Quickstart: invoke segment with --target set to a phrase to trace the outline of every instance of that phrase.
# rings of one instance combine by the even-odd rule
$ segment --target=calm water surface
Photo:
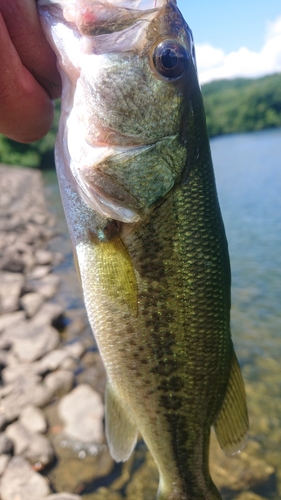
[[[261,443],[264,457],[278,469],[279,480],[281,481],[281,318],[281,129],[277,130],[221,137],[211,141],[211,145],[220,202],[228,238],[232,270],[232,325],[233,337],[247,387],[251,425],[250,435]],[[59,225],[64,234],[56,243],[67,258],[60,270],[66,277],[66,284],[62,292],[68,307],[76,307],[83,304],[72,263],[70,246],[59,197],[59,192],[53,173],[45,176],[47,191],[51,206],[59,219]]]

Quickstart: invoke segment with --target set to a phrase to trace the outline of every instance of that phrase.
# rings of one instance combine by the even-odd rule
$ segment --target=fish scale
[[[217,196],[202,99],[197,79],[192,34],[173,1],[160,0],[147,11],[130,8],[129,2],[108,3],[92,0],[72,0],[67,8],[66,0],[39,0],[40,13],[45,31],[60,61],[64,85],[62,112],[56,149],[56,164],[62,196],[89,319],[107,372],[106,405],[106,434],[110,451],[116,461],[126,460],[133,451],[140,431],[159,469],[158,500],[217,500],[221,498],[209,474],[208,458],[210,429],[213,424],[220,445],[229,454],[241,449],[248,429],[248,419],[243,381],[230,335],[230,270],[227,243]]]

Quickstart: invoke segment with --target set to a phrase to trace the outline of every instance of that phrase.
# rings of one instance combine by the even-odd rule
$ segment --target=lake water
[[[211,145],[220,202],[228,238],[232,270],[232,323],[233,339],[246,383],[251,426],[250,436],[260,444],[263,458],[276,468],[277,482],[281,485],[281,299],[281,129],[222,137],[211,140]],[[65,277],[66,283],[62,292],[69,307],[76,307],[83,304],[72,263],[70,246],[59,197],[58,189],[53,173],[45,175],[48,196],[50,203],[58,218],[60,228],[64,233],[64,238],[59,243],[60,249],[68,256],[60,270]]]

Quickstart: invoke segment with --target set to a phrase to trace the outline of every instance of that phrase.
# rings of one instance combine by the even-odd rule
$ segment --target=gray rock
[[[8,362],[8,366],[2,370],[2,379],[5,384],[12,384],[18,381],[23,381],[23,382],[27,379],[34,384],[41,381],[41,377],[37,375],[36,369],[37,365],[36,363],[30,364],[21,364],[17,361],[15,364],[11,362],[11,355],[9,358],[7,355],[6,361]],[[0,394],[1,396],[1,389]]]
[[[82,500],[82,497],[78,495],[70,493],[64,492],[60,492],[62,493],[58,493],[51,495],[50,495],[43,500]]]
[[[16,312],[4,314],[5,315],[0,316],[0,332],[2,332],[5,328],[9,327],[14,324],[21,321],[25,318],[25,314],[24,311],[16,311]]]
[[[45,378],[44,382],[46,386],[51,392],[53,396],[61,396],[66,394],[72,389],[74,381],[74,375],[72,371],[66,370],[61,369],[47,375]]]
[[[13,388],[13,384],[8,384],[10,385],[5,385],[5,386],[0,388],[0,397],[1,399],[6,397],[7,396],[12,393],[14,386]],[[1,416],[1,411],[0,414]]]
[[[0,338],[0,349],[3,350],[8,350],[11,346],[11,342],[10,342],[8,337],[6,336],[1,335]]]
[[[0,433],[0,455],[7,455],[12,454],[13,450],[13,443],[11,439],[4,433]]]
[[[64,431],[69,437],[88,443],[90,442],[101,443],[103,439],[103,421],[104,409],[101,396],[87,385],[80,385],[69,394],[63,397],[60,402],[58,408],[59,415],[65,424]]]
[[[0,477],[3,474],[11,458],[11,456],[10,455],[2,454],[0,456]]]
[[[45,300],[41,294],[37,293],[28,293],[21,297],[20,302],[21,307],[23,308],[25,312],[27,317],[29,318],[33,317],[36,312],[40,309]]]
[[[52,324],[58,320],[63,314],[64,311],[62,307],[58,304],[49,303],[45,303],[41,308],[39,312],[32,318],[32,323],[36,325],[41,325]]]
[[[65,258],[64,254],[60,252],[57,252],[53,253],[53,259],[52,264],[53,266],[57,266],[62,263]]]
[[[38,325],[29,323],[30,325],[26,327],[24,334],[21,338],[15,338],[12,340],[13,346],[13,351],[18,357],[20,361],[27,362],[31,362],[40,359],[44,354],[49,352],[57,346],[59,342],[59,335],[56,329],[48,325]]]
[[[82,342],[78,341],[74,342],[65,346],[64,347],[65,351],[72,357],[78,359],[83,355],[85,351],[85,347]]]
[[[13,457],[8,464],[1,479],[0,486],[0,490],[1,500],[37,500],[40,498],[44,498],[51,493],[47,480],[33,470],[30,464],[22,457]]]
[[[37,373],[45,373],[49,371],[53,371],[59,368],[62,364],[69,356],[68,352],[62,349],[55,349],[49,353],[40,360],[37,365]]]
[[[75,370],[77,366],[77,362],[72,358],[68,358],[68,357],[62,362],[61,367],[61,369],[69,371],[75,371]]]
[[[30,278],[27,280],[26,287],[26,291],[35,292],[39,293],[48,300],[55,295],[57,291],[60,284],[60,277],[54,274],[50,274],[39,280]]]
[[[0,313],[3,314],[10,313],[17,310],[19,307],[19,298],[23,287],[24,281],[24,276],[18,273],[2,272],[0,274]]]
[[[5,432],[8,437],[13,441],[14,445],[14,450],[16,455],[21,455],[26,458],[32,463],[40,462],[44,466],[52,462],[54,455],[54,451],[52,446],[48,438],[40,434],[32,432],[28,429],[20,422],[15,422],[7,427]]]
[[[1,371],[4,367],[6,367],[8,363],[8,356],[6,351],[4,350],[0,350],[0,367]]]
[[[33,432],[42,433],[46,432],[47,428],[47,422],[44,413],[39,409],[32,405],[28,405],[22,409],[19,420],[21,424],[23,424],[29,431]]]
[[[36,262],[38,265],[45,265],[52,264],[53,260],[53,256],[52,252],[42,249],[40,249],[35,252],[35,256]]]
[[[51,270],[50,266],[42,265],[34,267],[34,268],[29,275],[29,278],[39,280],[43,278],[49,274]]]
[[[35,261],[33,254],[33,249],[19,238],[10,244],[3,257],[2,262],[2,269],[8,271],[15,273],[26,273],[31,270],[34,265]]]
[[[23,408],[28,405],[34,405],[32,406],[43,407],[52,400],[52,391],[42,383],[37,384],[27,378],[28,379],[17,380],[16,384],[12,388],[13,390],[6,397],[2,399],[1,404],[2,411],[0,415],[0,429],[8,423],[16,419],[20,414]]]

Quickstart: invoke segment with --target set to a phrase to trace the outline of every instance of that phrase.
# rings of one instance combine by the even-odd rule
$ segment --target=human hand
[[[61,92],[61,81],[56,66],[56,57],[45,38],[37,13],[35,0],[0,0],[0,129],[1,133],[14,140],[25,143],[37,140],[44,136],[48,131],[52,124],[54,109],[53,99],[59,97]]]

